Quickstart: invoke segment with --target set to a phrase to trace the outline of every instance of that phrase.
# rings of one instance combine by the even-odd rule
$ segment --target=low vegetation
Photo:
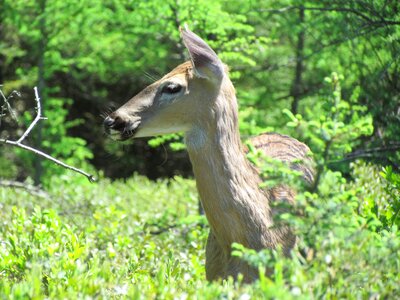
[[[166,299],[230,299],[279,298],[283,299],[338,298],[390,298],[400,295],[398,254],[400,250],[399,211],[399,176],[387,169],[381,172],[374,166],[359,162],[352,165],[352,174],[357,178],[356,182],[347,180],[337,172],[327,172],[322,176],[318,193],[305,192],[298,198],[297,216],[290,214],[282,217],[298,231],[301,240],[291,259],[283,258],[279,252],[262,251],[258,253],[234,244],[234,254],[258,266],[262,275],[266,268],[273,270],[272,274],[251,285],[241,285],[232,281],[209,283],[205,282],[204,263],[204,250],[208,229],[205,217],[198,214],[198,204],[194,181],[177,177],[173,179],[154,182],[138,175],[128,180],[111,182],[103,178],[96,184],[91,184],[84,179],[77,180],[75,176],[53,179],[47,198],[33,196],[23,190],[0,189],[1,206],[0,215],[0,290],[3,298],[26,299],[61,298],[82,299],[87,297],[145,299],[151,298]]]

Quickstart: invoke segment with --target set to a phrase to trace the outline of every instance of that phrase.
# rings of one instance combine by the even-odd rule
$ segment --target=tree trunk
[[[5,17],[5,7],[4,0],[0,0],[0,7],[4,8],[2,9],[0,9],[0,42],[4,42],[5,41],[4,32],[4,24],[2,23]],[[4,79],[3,75],[5,71],[4,68],[5,68],[4,64],[5,58],[0,52],[0,85],[4,83]]]
[[[40,0],[40,17],[39,28],[41,37],[39,43],[38,69],[38,80],[37,84],[39,93],[42,98],[42,104],[46,99],[45,86],[46,86],[44,70],[45,70],[45,54],[47,46],[47,38],[45,14],[46,6],[46,0]],[[38,157],[35,159],[34,166],[35,172],[34,177],[34,181],[35,185],[39,185],[41,183],[41,179],[43,172],[42,159]],[[35,143],[37,148],[41,149],[42,139],[42,122],[39,122],[36,127],[36,134]],[[44,104],[42,107],[42,114],[44,114]]]
[[[296,64],[295,75],[291,91],[291,94],[293,98],[293,101],[291,106],[291,110],[294,115],[298,112],[298,106],[301,95],[303,91],[302,82],[302,75],[304,67],[303,63],[304,43],[305,35],[303,27],[298,34],[297,44],[296,51]],[[299,8],[299,20],[300,26],[303,26],[305,17],[304,8]]]

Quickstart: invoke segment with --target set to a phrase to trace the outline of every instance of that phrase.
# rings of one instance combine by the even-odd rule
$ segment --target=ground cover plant
[[[399,259],[400,243],[398,227],[399,221],[393,212],[399,204],[398,177],[389,170],[382,174],[376,167],[360,162],[352,166],[353,173],[357,175],[357,184],[347,182],[339,173],[327,172],[321,180],[319,196],[307,192],[299,202],[304,214],[294,222],[301,240],[291,259],[284,258],[277,252],[264,251],[257,253],[237,245],[233,253],[258,266],[262,275],[265,268],[274,268],[272,275],[250,285],[241,285],[232,281],[211,283],[205,282],[204,265],[204,247],[208,231],[206,219],[198,214],[197,196],[193,180],[178,178],[154,182],[137,175],[126,181],[111,182],[105,178],[95,185],[80,181],[78,185],[72,177],[52,182],[54,188],[48,190],[48,198],[33,196],[22,190],[0,189],[1,205],[0,292],[3,299],[84,298],[88,297],[103,298],[215,299],[289,298],[384,298],[399,295]],[[370,186],[371,177],[382,184]]]

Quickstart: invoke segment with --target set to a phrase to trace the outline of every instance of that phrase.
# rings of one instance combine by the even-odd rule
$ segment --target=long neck
[[[196,180],[197,186],[203,206],[213,232],[222,247],[229,251],[232,242],[237,242],[249,247],[257,249],[265,247],[265,238],[263,234],[272,223],[270,215],[270,211],[267,197],[259,188],[260,180],[256,170],[250,165],[242,148],[238,127],[238,121],[236,100],[234,92],[228,91],[219,95],[210,114],[210,119],[203,122],[204,126],[198,126],[186,135],[186,141]]]

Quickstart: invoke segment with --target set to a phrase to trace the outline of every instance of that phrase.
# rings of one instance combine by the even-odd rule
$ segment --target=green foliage
[[[331,160],[340,158],[351,151],[359,142],[358,137],[371,135],[373,131],[372,117],[368,115],[366,107],[359,105],[356,101],[358,97],[359,89],[354,91],[349,101],[342,99],[341,88],[341,82],[344,78],[336,73],[332,73],[330,77],[325,77],[325,82],[329,85],[327,95],[322,97],[320,104],[315,105],[306,109],[304,117],[299,114],[295,115],[286,109],[283,111],[290,119],[286,126],[292,127],[301,135],[300,139],[306,142],[315,154],[324,159],[321,164],[329,162]]]
[[[156,297],[164,299],[181,298],[224,299],[251,298],[282,299],[319,297],[349,298],[394,297],[400,293],[398,286],[398,274],[399,264],[397,255],[400,250],[400,233],[396,224],[385,228],[373,212],[362,208],[369,190],[369,178],[379,176],[379,170],[359,163],[352,166],[360,181],[357,186],[365,195],[360,194],[352,182],[347,182],[339,173],[327,172],[321,179],[319,194],[305,193],[299,198],[296,210],[301,213],[285,220],[291,224],[300,238],[297,248],[290,259],[282,256],[279,252],[248,250],[239,245],[234,246],[234,255],[239,256],[260,268],[261,279],[251,285],[241,285],[228,281],[224,283],[206,283],[204,276],[204,248],[208,231],[205,218],[197,215],[197,194],[193,180],[177,178],[173,180],[152,182],[143,177],[136,176],[129,180],[111,182],[105,179],[93,186],[82,179],[75,182],[73,177],[52,179],[49,199],[36,198],[23,191],[0,188],[0,197],[3,201],[0,216],[3,224],[0,228],[1,247],[0,252],[0,291],[4,297],[59,298],[112,297],[135,298],[151,298]],[[373,193],[383,199],[390,199],[390,193],[384,188],[377,187]],[[265,269],[273,270],[269,276],[264,275]]]
[[[352,149],[359,148],[361,139],[365,147],[374,147],[382,140],[390,144],[400,135],[398,113],[399,93],[396,79],[399,75],[399,5],[395,2],[368,0],[344,2],[340,0],[328,1],[234,1],[228,5],[223,1],[158,1],[134,2],[121,0],[108,2],[78,1],[6,1],[2,2],[0,40],[0,79],[6,92],[29,89],[43,78],[46,88],[42,96],[45,104],[47,98],[74,99],[67,116],[68,120],[85,118],[79,129],[69,131],[86,140],[96,152],[106,155],[98,116],[106,105],[119,106],[149,83],[157,79],[188,57],[179,37],[178,26],[186,22],[191,29],[207,40],[230,68],[241,106],[241,130],[244,135],[253,135],[269,129],[286,133],[286,121],[281,112],[298,100],[298,110],[292,112],[307,117],[309,109],[317,117],[324,115],[326,108],[320,96],[324,94],[321,79],[335,71],[347,78],[341,87],[343,96],[353,108],[354,115],[369,116],[376,130],[367,138],[356,138]],[[133,158],[134,148],[129,148],[130,155],[119,155],[113,167],[117,173],[128,164],[148,174],[153,166]],[[393,151],[388,153],[374,153],[373,158],[394,162],[400,159],[399,154]],[[108,163],[96,158],[97,168],[108,169]],[[182,145],[172,138],[173,148],[180,149]],[[350,95],[356,91],[358,97],[353,101]],[[357,111],[356,106],[362,107],[368,111]],[[21,112],[28,105],[18,105]],[[38,64],[43,61],[42,74]],[[351,130],[338,134],[353,134]],[[25,95],[21,102],[28,102]],[[305,14],[300,17],[301,7]],[[371,127],[365,126],[368,133]],[[332,98],[326,102],[334,103]]]
[[[71,99],[49,98],[46,102],[46,114],[47,120],[42,132],[43,140],[42,146],[46,149],[50,149],[50,153],[56,157],[61,159],[66,163],[78,167],[88,168],[89,164],[84,162],[89,159],[93,158],[92,152],[88,149],[86,141],[82,138],[74,137],[68,135],[68,130],[75,127],[81,126],[84,121],[83,119],[67,120],[68,109],[70,108],[73,103]],[[45,173],[43,176],[43,182],[47,183],[50,177],[63,174],[65,171],[52,163],[44,160],[44,167]]]
[[[290,218],[284,218],[295,230],[300,239],[296,248],[291,258],[284,257],[279,251],[264,250],[258,253],[250,249],[246,249],[240,245],[234,245],[233,255],[240,257],[259,268],[261,276],[259,284],[262,286],[269,298],[288,299],[298,295],[302,298],[325,298],[330,297],[352,299],[376,297],[389,298],[400,295],[398,270],[399,270],[398,254],[400,250],[400,234],[399,227],[393,223],[388,227],[381,222],[377,215],[377,211],[367,211],[364,206],[368,199],[362,197],[373,197],[377,194],[370,193],[369,178],[374,177],[379,177],[379,172],[375,169],[362,164],[355,164],[353,170],[359,180],[355,188],[353,183],[348,183],[338,172],[334,173],[329,171],[322,177],[318,194],[306,192],[299,195],[295,210],[296,214],[290,214]],[[374,192],[379,193],[382,207],[388,205],[389,193],[382,189]],[[268,277],[264,275],[266,269],[270,271]],[[365,192],[360,194],[357,190]]]
[[[381,206],[385,217],[384,221],[384,225],[391,227],[395,225],[400,228],[400,215],[399,217],[400,209],[400,174],[393,172],[392,167],[388,166],[388,167],[384,168],[380,175],[387,180],[385,191],[391,196],[386,203],[382,203]]]
[[[398,149],[399,123],[399,5],[396,1],[373,0],[351,1],[200,1],[62,1],[4,0],[0,10],[0,83],[6,94],[16,89],[22,92],[21,99],[13,99],[12,106],[22,117],[23,127],[2,118],[2,138],[18,136],[34,117],[31,88],[38,82],[43,84],[42,99],[46,121],[42,121],[42,141],[32,132],[28,143],[38,143],[45,151],[75,166],[90,169],[89,158],[100,169],[110,170],[114,177],[140,170],[151,173],[149,160],[140,155],[132,155],[132,148],[105,145],[98,115],[105,104],[117,106],[187,58],[177,27],[185,22],[209,43],[229,66],[240,104],[240,131],[245,136],[274,131],[292,135],[310,146],[317,164],[315,185],[307,188],[299,183],[299,173],[250,149],[250,160],[261,170],[266,188],[283,183],[295,185],[298,192],[296,206],[277,217],[276,221],[290,224],[300,240],[290,259],[283,257],[279,250],[257,252],[235,244],[233,254],[260,268],[260,280],[250,285],[231,282],[205,283],[204,266],[204,246],[208,232],[206,219],[199,215],[194,181],[180,178],[152,181],[136,175],[125,181],[112,181],[104,178],[96,185],[44,161],[43,183],[50,196],[44,199],[33,196],[26,191],[0,187],[0,298],[33,299],[69,298],[252,299],[332,298],[336,299],[399,298],[400,206],[400,176],[395,168],[400,158]],[[35,156],[17,149],[0,146],[0,173],[2,178],[25,178],[33,175]],[[153,138],[149,143],[153,147],[166,144],[177,151],[182,149],[182,136],[174,135]],[[356,160],[358,156],[373,159],[374,164]],[[108,152],[117,153],[111,159]]]
[[[15,191],[0,187],[0,197],[3,201],[0,216],[3,224],[0,228],[0,295],[7,298],[74,298],[97,297],[155,298],[170,299],[176,297],[200,297],[210,299],[232,294],[233,283],[209,285],[204,282],[204,246],[208,231],[204,217],[197,215],[197,197],[193,181],[180,178],[168,181],[152,182],[143,177],[136,176],[128,181],[111,182],[105,179],[94,186],[83,180],[78,184],[70,180],[53,179],[49,199],[36,198],[21,190]],[[249,290],[246,286],[233,294],[239,295]]]
[[[68,130],[78,126],[84,122],[80,119],[67,121],[68,108],[72,105],[72,99],[67,99],[51,98],[46,100],[45,115],[46,119],[39,122],[44,122],[44,126],[41,124],[35,127],[42,126],[41,133],[43,137],[43,141],[40,147],[50,154],[54,157],[63,161],[67,164],[88,169],[93,168],[88,164],[87,160],[93,158],[93,154],[87,147],[87,143],[84,139],[76,137],[72,137],[68,135]],[[61,175],[68,171],[60,167],[49,161],[43,160],[44,173],[42,176],[42,183],[48,186],[51,177]],[[22,149],[15,149],[18,161],[19,159],[27,172],[29,169],[32,175],[35,166],[35,162],[38,158],[35,154]],[[24,123],[28,126],[36,116],[26,112],[24,115]],[[31,134],[35,135],[36,127]]]
[[[0,156],[0,169],[2,170],[1,175],[2,178],[5,178],[12,179],[16,177],[17,173],[18,172],[17,167],[13,161],[5,155],[4,156]]]
[[[148,142],[151,147],[157,147],[164,144],[164,143],[168,142],[172,150],[177,151],[185,149],[185,144],[183,143],[183,139],[182,134],[171,134],[167,135],[159,136],[153,138]]]
[[[391,297],[400,295],[397,257],[400,250],[400,235],[398,218],[399,210],[399,176],[389,167],[379,173],[379,167],[359,161],[350,165],[352,180],[348,180],[338,171],[334,171],[336,165],[328,163],[334,159],[340,159],[355,147],[358,136],[371,134],[373,129],[371,116],[365,114],[365,108],[353,103],[357,97],[357,90],[348,102],[341,98],[339,76],[335,74],[325,80],[331,87],[331,96],[323,97],[328,100],[320,107],[309,108],[304,116],[285,111],[290,120],[288,124],[312,147],[317,164],[315,182],[311,189],[296,183],[299,176],[298,172],[291,170],[281,162],[274,161],[254,152],[250,144],[250,158],[257,166],[265,178],[264,184],[268,186],[280,184],[296,186],[297,194],[295,207],[285,207],[286,211],[275,218],[276,222],[289,224],[299,238],[298,245],[291,258],[286,257],[278,250],[264,250],[260,252],[235,244],[231,253],[260,269],[260,287],[266,294],[267,298],[289,299],[294,297],[309,298],[350,298]],[[315,114],[316,111],[321,112],[318,119]]]

